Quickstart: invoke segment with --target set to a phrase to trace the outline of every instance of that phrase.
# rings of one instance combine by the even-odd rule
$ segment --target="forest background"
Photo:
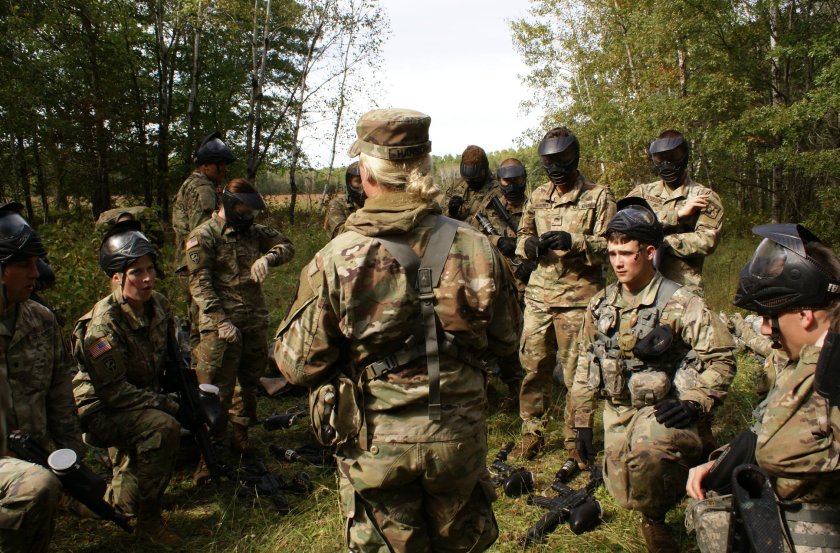
[[[263,193],[274,196],[269,220],[294,240],[298,251],[295,261],[272,273],[266,288],[275,327],[290,302],[299,269],[327,240],[320,231],[324,193],[342,193],[344,168],[336,165],[336,154],[351,141],[357,116],[377,103],[372,97],[382,46],[388,35],[388,19],[381,3],[371,0],[0,0],[0,158],[7,168],[0,184],[0,201],[20,201],[46,241],[59,280],[48,296],[70,327],[108,288],[96,265],[95,215],[115,205],[151,205],[168,221],[171,198],[192,167],[192,154],[201,137],[218,128],[239,159],[230,174],[254,178]],[[522,106],[546,114],[541,127],[522,134],[518,149],[489,153],[494,169],[504,157],[520,157],[528,168],[531,188],[544,181],[535,146],[545,129],[562,123],[577,133],[582,145],[581,171],[622,197],[633,185],[654,179],[644,147],[664,128],[678,128],[691,139],[693,177],[720,193],[726,209],[723,243],[706,265],[707,299],[716,310],[727,309],[739,267],[756,244],[749,227],[768,221],[802,221],[833,247],[840,246],[840,1],[731,0],[532,0],[530,10],[510,23],[512,40],[531,71],[523,76],[534,94]],[[338,550],[341,531],[332,473],[316,474],[316,493],[300,501],[291,515],[282,519],[265,507],[254,511],[225,491],[194,490],[186,473],[177,478],[168,496],[176,525],[191,529],[187,550]],[[550,542],[552,550],[641,550],[635,520],[602,493],[608,524],[584,540],[560,529]],[[131,546],[131,539],[99,523],[63,518],[55,541],[58,551],[99,551]],[[750,376],[756,364],[741,356],[742,371],[715,429],[724,440],[750,420]],[[538,516],[535,508],[504,498],[497,509],[503,534],[494,551],[517,551],[516,539]],[[315,167],[301,145],[308,128],[326,123],[332,129],[319,140],[331,153],[328,163]],[[491,450],[518,433],[518,418],[498,413],[491,416]],[[436,157],[436,180],[445,189],[457,178],[458,158]],[[557,452],[533,464],[545,486],[563,457]],[[260,411],[276,410],[302,399],[298,397],[275,404],[263,400]],[[305,427],[282,437],[304,441]],[[676,530],[681,526],[681,510],[668,517]],[[160,286],[176,298],[171,278]],[[265,433],[257,436],[267,443],[279,438]]]

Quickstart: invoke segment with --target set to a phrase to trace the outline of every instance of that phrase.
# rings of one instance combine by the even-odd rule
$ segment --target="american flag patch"
[[[111,347],[109,343],[106,338],[100,338],[99,340],[87,348],[87,351],[90,357],[94,360],[98,358],[105,353],[111,350]]]
[[[193,237],[188,240],[185,245],[185,249],[189,249],[196,246],[198,242],[197,238]]]

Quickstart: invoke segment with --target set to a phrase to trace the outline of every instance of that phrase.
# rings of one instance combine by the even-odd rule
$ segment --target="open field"
[[[306,420],[291,429],[272,433],[258,427],[251,431],[271,468],[283,476],[305,468],[316,486],[308,496],[289,496],[293,511],[284,517],[276,513],[270,501],[236,497],[231,484],[196,489],[191,482],[193,460],[182,462],[165,497],[166,514],[173,528],[186,538],[179,551],[208,553],[217,552],[281,552],[288,551],[341,552],[342,521],[339,516],[335,477],[331,471],[282,464],[268,455],[268,444],[298,447],[309,442]],[[98,242],[89,223],[71,217],[41,230],[58,274],[57,286],[47,294],[66,318],[65,328],[69,331],[74,321],[108,290],[106,278],[98,271],[94,254]],[[547,544],[530,549],[536,552],[643,552],[645,548],[638,531],[639,515],[621,510],[601,488],[597,494],[603,505],[605,523],[593,532],[577,537],[564,525],[549,537]],[[288,226],[285,210],[272,210],[272,220],[294,241],[297,251],[294,261],[272,271],[265,288],[271,312],[271,334],[277,326],[293,296],[299,270],[326,241],[320,226],[320,215],[310,211],[299,211],[294,227]],[[101,551],[164,551],[160,548],[136,544],[133,538],[110,524],[66,516],[59,518],[52,551],[66,553],[89,553]],[[714,309],[726,309],[734,289],[738,271],[756,241],[726,236],[719,250],[708,261],[705,271],[708,281],[707,298]],[[739,356],[739,373],[732,394],[716,418],[715,434],[724,441],[748,425],[753,402],[752,375],[758,366],[747,357]],[[523,551],[517,541],[543,513],[523,498],[513,499],[501,497],[495,505],[501,536],[490,552]],[[549,425],[549,444],[555,448],[526,466],[536,473],[538,491],[544,492],[565,457],[559,449],[561,425],[556,419]],[[491,457],[504,442],[519,438],[519,418],[512,414],[493,412],[489,419],[489,440]],[[306,402],[304,394],[280,399],[259,399],[260,417]],[[678,534],[686,552],[696,550],[690,537],[684,533],[682,509],[674,509],[667,519],[673,531]],[[174,279],[167,279],[159,286],[179,305],[180,299]],[[553,410],[557,419],[563,410],[559,400]],[[504,387],[494,381],[496,395],[504,394]],[[595,442],[602,445],[600,420]],[[579,477],[574,486],[582,485],[586,477]],[[165,260],[171,259],[171,252],[164,251]]]

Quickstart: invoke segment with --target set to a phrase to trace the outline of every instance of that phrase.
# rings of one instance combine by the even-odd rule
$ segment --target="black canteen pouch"
[[[674,329],[668,325],[660,324],[654,328],[646,335],[637,341],[632,350],[633,354],[639,359],[643,361],[652,361],[657,359],[669,350],[674,340]]]

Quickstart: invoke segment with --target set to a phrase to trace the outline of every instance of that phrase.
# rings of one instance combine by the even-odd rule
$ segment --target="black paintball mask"
[[[520,165],[510,165],[498,168],[497,175],[501,190],[507,201],[515,205],[521,205],[525,200],[525,193],[527,182],[527,172],[524,166]]]
[[[38,234],[20,214],[24,206],[15,202],[0,206],[0,265],[34,257],[45,257],[47,253]]]
[[[360,173],[358,165],[358,162],[353,162],[347,169],[345,175],[345,183],[347,195],[350,200],[359,207],[363,207],[366,199],[366,195],[363,188],[361,186],[361,182],[359,188],[355,188],[352,184],[353,178],[360,178]]]
[[[807,255],[804,244],[820,240],[804,226],[796,224],[768,224],[754,227],[752,232],[764,238],[755,251],[751,260],[741,269],[738,290],[732,304],[771,319],[773,349],[781,348],[781,336],[778,320],[779,315],[787,311],[824,308],[840,295],[840,282],[833,278],[828,271]]]
[[[659,248],[664,240],[664,230],[655,213],[647,202],[643,198],[630,196],[617,202],[617,212],[607,225],[607,232],[614,231],[619,232],[634,240]]]
[[[477,191],[483,187],[489,176],[489,162],[484,150],[475,146],[470,146],[465,150],[464,155],[473,150],[478,150],[480,153],[480,161],[476,164],[468,164],[463,162],[464,154],[461,158],[460,169],[460,174],[464,179],[472,190]]]
[[[664,182],[672,187],[678,186],[682,181],[687,168],[689,157],[689,146],[684,137],[670,137],[653,140],[648,148],[648,152],[657,172]],[[668,156],[676,159],[668,160],[662,158],[662,155],[672,151],[678,151],[681,155],[677,158],[673,155]]]
[[[575,135],[571,135],[552,138],[543,138],[538,147],[538,153],[541,158],[543,166],[550,181],[557,186],[565,188],[571,187],[576,181],[579,162],[579,143]],[[558,156],[569,149],[573,148],[574,155],[572,159],[563,160]]]
[[[226,224],[230,226],[239,233],[250,228],[261,211],[268,209],[262,197],[258,192],[250,193],[236,193],[229,190],[225,189],[222,195],[222,203],[224,207]],[[248,208],[246,209],[239,207],[240,203]]]

